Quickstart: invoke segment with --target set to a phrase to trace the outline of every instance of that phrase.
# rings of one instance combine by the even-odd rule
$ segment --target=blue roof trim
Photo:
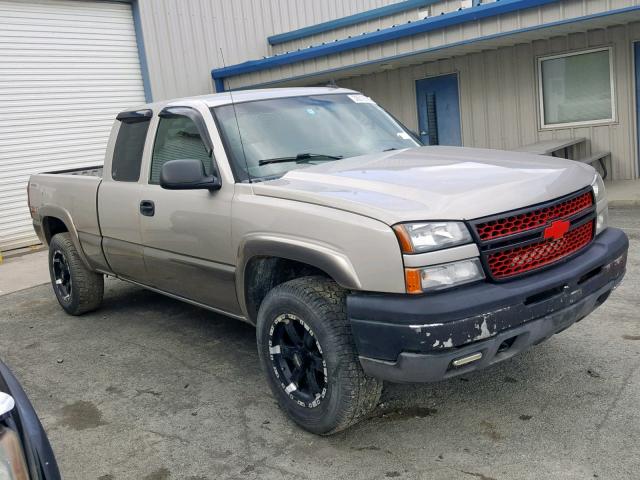
[[[382,62],[390,62],[411,56],[416,55],[444,50],[454,47],[475,43],[484,40],[491,40],[510,36],[521,33],[525,33],[568,24],[611,16],[640,11],[640,6],[633,6],[620,9],[607,11],[589,15],[542,24],[510,31],[487,35],[479,38],[457,42],[451,44],[434,47],[401,54],[394,55],[382,58],[334,68],[307,74],[295,76],[277,80],[244,86],[241,88],[245,89],[264,88],[280,84],[284,81],[294,81],[319,75],[323,75],[341,72],[350,69],[374,64]]]
[[[213,78],[216,93],[220,93],[225,92],[225,86],[224,79],[222,78]]]
[[[401,38],[444,28],[515,11],[540,6],[560,1],[558,0],[499,0],[499,1],[465,9],[369,33],[364,33],[355,37],[340,40],[311,47],[293,52],[267,57],[263,59],[249,61],[239,64],[211,70],[214,79],[228,77],[245,74],[312,59]]]
[[[392,4],[333,20],[313,25],[284,33],[273,35],[267,38],[270,45],[276,45],[322,33],[344,27],[353,25],[367,21],[373,20],[409,10],[423,7],[440,1],[442,0],[407,0]]]

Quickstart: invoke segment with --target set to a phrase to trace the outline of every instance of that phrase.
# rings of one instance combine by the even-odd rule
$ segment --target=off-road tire
[[[281,408],[303,429],[316,434],[329,435],[347,428],[357,423],[376,407],[382,390],[382,382],[365,375],[359,362],[346,312],[346,292],[334,282],[324,277],[314,276],[298,278],[276,286],[269,292],[260,306],[257,322],[257,341],[260,361],[271,389]],[[317,406],[302,406],[289,395],[277,373],[277,357],[271,354],[270,347],[274,326],[283,315],[292,315],[302,320],[310,328],[321,348],[321,353],[326,365],[326,393]]]
[[[78,315],[95,310],[101,305],[104,292],[104,276],[92,271],[87,268],[80,257],[72,241],[69,232],[56,234],[51,240],[49,247],[49,269],[53,289],[60,304],[65,311],[72,315]],[[65,299],[57,288],[54,270],[54,256],[59,258],[60,254],[64,257],[72,284],[70,293]]]

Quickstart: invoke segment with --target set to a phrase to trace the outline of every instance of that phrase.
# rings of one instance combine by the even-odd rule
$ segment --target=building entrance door
[[[458,82],[458,75],[455,73],[417,80],[416,84],[419,136],[425,145],[441,145],[462,146]]]

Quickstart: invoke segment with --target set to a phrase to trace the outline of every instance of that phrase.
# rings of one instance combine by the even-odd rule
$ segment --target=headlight
[[[393,228],[400,243],[403,253],[419,253],[437,250],[467,243],[473,241],[465,224],[461,222],[425,222],[423,223],[410,223],[397,225]]]
[[[406,288],[408,293],[415,294],[427,291],[433,291],[448,288],[481,280],[485,278],[481,264],[478,258],[473,258],[429,267],[413,269],[405,269]]]
[[[608,208],[604,183],[600,175],[597,172],[591,185],[593,190],[596,203],[597,214],[596,227],[596,235],[602,232],[608,226]]]

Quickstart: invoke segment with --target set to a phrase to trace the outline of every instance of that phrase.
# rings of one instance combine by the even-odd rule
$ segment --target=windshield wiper
[[[306,161],[311,160],[322,158],[330,160],[335,160],[344,158],[341,156],[337,156],[325,154],[305,153],[300,153],[294,156],[273,158],[271,159],[264,159],[259,161],[257,165],[261,166],[269,164],[278,163],[290,162],[303,163]]]

